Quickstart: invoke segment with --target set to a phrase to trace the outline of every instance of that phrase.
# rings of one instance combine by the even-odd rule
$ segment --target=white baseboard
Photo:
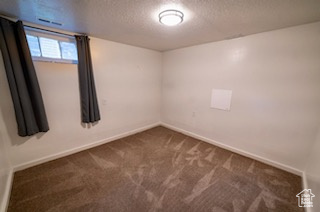
[[[2,201],[0,205],[0,212],[4,212],[7,211],[8,206],[10,198],[11,188],[13,180],[13,172],[12,168],[9,172],[7,179],[7,183],[5,188],[4,195]]]
[[[53,160],[66,156],[82,151],[88,149],[113,141],[119,139],[144,131],[160,125],[160,122],[156,122],[156,123],[139,128],[123,133],[104,139],[85,145],[68,150],[54,154],[41,158],[21,164],[13,167],[10,171],[8,177],[3,199],[0,206],[0,212],[5,212],[7,209],[9,203],[12,184],[13,180],[14,172],[22,170],[37,165]]]
[[[50,161],[63,157],[82,151],[88,149],[104,144],[109,142],[129,136],[149,129],[160,125],[160,122],[156,122],[156,123],[149,125],[136,129],[123,133],[104,139],[88,144],[78,147],[47,156],[31,161],[21,164],[18,165],[13,167],[13,172],[19,171],[37,165]]]
[[[222,143],[214,140],[182,129],[163,122],[156,122],[156,123],[149,125],[133,130],[114,136],[104,139],[85,145],[68,150],[51,155],[31,161],[18,165],[13,167],[13,172],[21,170],[37,165],[69,155],[91,148],[113,141],[119,139],[123,138],[130,135],[135,134],[160,125],[184,134],[194,138],[198,139],[225,149],[239,154],[256,160],[267,164],[286,171],[300,176],[306,178],[303,176],[304,172],[295,168],[280,163],[248,152]],[[304,186],[306,182],[303,182]]]
[[[303,188],[307,188],[307,181],[306,176],[304,172],[294,168],[274,161],[245,151],[222,143],[199,135],[165,123],[161,122],[156,122],[156,123],[149,125],[133,130],[114,136],[85,145],[68,150],[55,154],[51,155],[15,166],[10,172],[8,176],[8,180],[3,201],[0,208],[0,212],[5,212],[8,206],[13,178],[13,172],[21,170],[37,165],[69,155],[88,149],[110,142],[119,139],[144,131],[157,126],[162,126],[184,134],[189,136],[206,142],[222,148],[239,154],[256,160],[278,168],[300,176],[302,177],[303,183]],[[306,212],[309,212],[308,208]]]
[[[236,153],[244,156],[264,163],[275,167],[294,174],[303,177],[303,171],[297,169],[266,158],[253,154],[237,148],[230,146],[214,140],[182,129],[163,122],[160,123],[161,127],[162,126],[173,130],[197,139],[201,140],[219,147]]]

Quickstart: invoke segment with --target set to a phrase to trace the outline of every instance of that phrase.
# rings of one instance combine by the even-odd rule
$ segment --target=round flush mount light
[[[182,22],[184,17],[183,13],[177,10],[165,10],[159,14],[159,22],[165,25],[169,26],[173,26],[178,24]]]

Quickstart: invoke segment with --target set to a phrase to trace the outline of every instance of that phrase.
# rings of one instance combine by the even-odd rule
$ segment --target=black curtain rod
[[[52,33],[63,35],[69,37],[73,37],[74,39],[74,35],[72,35],[60,32],[50,30],[36,27],[28,25],[23,24],[25,25],[23,26],[30,28],[42,31],[46,31]]]

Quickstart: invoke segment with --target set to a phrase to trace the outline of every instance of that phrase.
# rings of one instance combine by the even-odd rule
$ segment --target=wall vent
[[[50,23],[50,21],[45,19],[39,18],[37,19],[42,22]]]
[[[43,18],[38,18],[39,21],[52,24],[55,25],[62,26],[62,23],[57,22],[48,20]]]
[[[62,26],[62,23],[55,22],[51,22],[52,24]]]

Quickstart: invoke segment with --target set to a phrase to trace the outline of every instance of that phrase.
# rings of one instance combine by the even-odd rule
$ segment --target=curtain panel
[[[30,136],[39,132],[47,132],[49,128],[40,88],[29,49],[23,25],[21,21],[15,22],[2,18],[0,18],[0,45],[10,90],[16,117],[18,131],[18,135],[23,136]]]
[[[92,65],[90,47],[89,43],[90,39],[86,36],[80,35],[76,35],[75,38],[76,38],[78,55],[78,67],[79,83],[80,91],[81,111],[82,123],[92,123],[100,120],[100,114],[98,104],[94,79]]]

